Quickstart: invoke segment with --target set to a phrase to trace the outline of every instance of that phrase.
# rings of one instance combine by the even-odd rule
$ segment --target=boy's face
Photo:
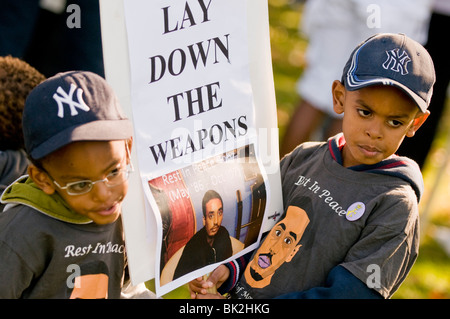
[[[391,86],[371,86],[354,91],[348,91],[338,80],[332,84],[334,109],[338,114],[344,113],[343,124],[343,131],[346,141],[346,145],[342,151],[343,165],[346,167],[364,164],[368,165],[375,164],[389,157],[395,153],[401,144],[405,136],[412,137],[428,116],[429,112],[421,113],[413,100],[399,89]]]
[[[31,176],[35,175],[33,179],[47,194],[52,194],[56,191],[70,206],[74,211],[93,220],[97,224],[108,224],[117,220],[120,215],[122,202],[128,190],[128,182],[126,181],[116,186],[109,187],[103,182],[96,183],[90,191],[81,195],[70,195],[63,189],[58,188],[53,182],[53,180],[63,187],[69,183],[85,180],[96,181],[103,179],[109,174],[116,172],[120,169],[125,169],[129,160],[124,140],[119,141],[85,141],[72,143],[56,151],[43,160],[43,165],[48,174],[44,172],[29,171]],[[128,147],[131,148],[131,141]]]

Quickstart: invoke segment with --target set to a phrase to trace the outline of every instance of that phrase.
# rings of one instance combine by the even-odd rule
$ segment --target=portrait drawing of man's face
[[[310,220],[306,212],[302,208],[294,206],[289,206],[286,212],[285,218],[278,222],[271,230],[247,267],[244,273],[247,283],[254,288],[262,288],[270,284],[272,277],[278,268],[286,262],[290,262],[302,246],[298,244]]]

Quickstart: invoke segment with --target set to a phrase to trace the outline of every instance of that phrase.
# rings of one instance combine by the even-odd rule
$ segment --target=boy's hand
[[[189,282],[189,287],[191,294],[191,298],[195,299],[199,297],[198,295],[204,295],[200,297],[210,298],[217,298],[219,294],[211,294],[211,290],[215,290],[221,286],[225,280],[229,277],[230,273],[229,269],[225,265],[221,265],[215,269],[206,280],[200,277]]]

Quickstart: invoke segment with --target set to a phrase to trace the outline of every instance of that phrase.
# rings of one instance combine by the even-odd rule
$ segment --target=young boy
[[[0,57],[0,194],[10,184],[18,178],[26,173],[28,163],[26,154],[23,149],[24,145],[22,129],[22,114],[26,98],[31,90],[45,79],[43,75],[27,63],[15,57],[8,56],[4,57]],[[4,206],[0,204],[0,212]]]
[[[123,113],[115,95],[104,79],[91,72],[68,72],[55,75],[34,88],[26,100],[23,116],[23,125],[25,148],[31,162],[28,168],[28,176],[19,179],[7,188],[0,199],[6,206],[0,217],[0,298],[119,298],[123,282],[125,263],[125,248],[120,214],[122,202],[127,192],[132,134],[132,125]]]
[[[193,280],[190,286],[201,297],[212,284],[220,285],[222,293],[238,280],[239,272],[244,273],[232,293],[235,298],[390,298],[404,280],[417,257],[419,244],[418,204],[423,190],[423,180],[418,166],[410,159],[394,155],[405,136],[412,137],[427,118],[435,75],[431,57],[421,45],[402,34],[378,34],[368,39],[354,50],[344,69],[342,80],[333,82],[332,89],[334,110],[343,115],[343,132],[324,143],[305,142],[281,160],[281,171],[285,214],[269,233],[246,267],[243,258],[217,268],[208,281]]]

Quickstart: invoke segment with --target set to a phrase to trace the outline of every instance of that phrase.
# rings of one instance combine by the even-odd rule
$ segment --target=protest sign
[[[268,32],[267,2],[258,0],[193,0],[183,1],[167,0],[111,1],[101,1],[102,32],[106,78],[116,90],[123,106],[133,120],[135,133],[132,155],[136,170],[130,181],[130,191],[124,204],[123,217],[131,277],[135,284],[155,277],[157,294],[163,294],[190,280],[214,269],[218,264],[255,248],[263,231],[271,228],[282,211],[278,158],[278,139]],[[204,209],[213,203],[221,207]],[[195,257],[189,252],[199,251]]]

